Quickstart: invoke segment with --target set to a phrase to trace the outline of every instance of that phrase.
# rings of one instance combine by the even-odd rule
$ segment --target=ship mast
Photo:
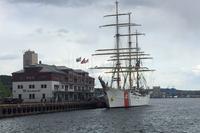
[[[131,14],[130,12],[128,16],[129,20],[128,33],[129,34],[128,37],[128,41],[129,47],[128,45],[129,49],[129,86],[131,90],[132,86],[132,78],[131,76],[132,72],[131,74],[132,67],[131,60],[132,62],[131,55],[132,42],[131,39],[131,25],[130,27],[131,21]]]
[[[119,22],[118,7],[118,1],[116,1],[116,43],[117,49],[116,47],[117,51],[117,60],[116,64],[117,70],[117,88],[121,88],[120,83],[120,67],[119,52],[119,24],[118,26]]]
[[[121,89],[121,87],[120,83],[121,79],[120,75],[121,71],[119,71],[123,68],[121,68],[120,55],[125,53],[124,51],[125,50],[129,50],[129,48],[120,48],[119,44],[120,40],[119,27],[122,27],[130,25],[134,26],[137,24],[123,23],[119,23],[119,16],[128,15],[128,13],[119,13],[119,5],[118,1],[115,2],[116,6],[115,4],[116,7],[115,14],[103,16],[106,17],[115,17],[115,22],[116,20],[115,24],[111,24],[100,26],[101,27],[110,27],[114,26],[116,30],[115,36],[116,40],[116,48],[114,49],[101,49],[96,51],[113,51],[112,53],[108,53],[92,54],[95,55],[110,55],[114,54],[116,56],[115,65],[114,67],[109,67],[113,70],[112,72],[113,74],[112,73],[111,85],[110,85],[112,89],[112,85],[115,80],[117,83],[117,89]],[[126,52],[126,53],[130,53],[131,52]],[[115,76],[116,73],[116,78]]]
[[[140,60],[138,56],[138,53],[136,53],[136,81],[137,89],[139,89],[139,77],[140,79],[139,75],[139,71],[138,71],[140,68]],[[138,43],[138,34],[136,29],[136,51],[139,52]]]

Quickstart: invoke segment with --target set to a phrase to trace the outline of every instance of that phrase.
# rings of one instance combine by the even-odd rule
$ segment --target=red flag
[[[81,64],[85,64],[85,60],[86,62],[85,57],[81,62]]]
[[[81,62],[81,64],[84,64],[89,62],[89,59],[86,60],[85,57]]]

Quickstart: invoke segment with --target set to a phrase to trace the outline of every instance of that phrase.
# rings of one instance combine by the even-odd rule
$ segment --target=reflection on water
[[[151,99],[151,106],[129,108],[127,109],[120,108],[114,109],[104,109],[86,110],[70,112],[66,112],[46,114],[31,116],[19,117],[4,119],[0,119],[0,132],[5,133],[9,132],[16,133],[54,133],[111,133],[109,132],[118,133],[173,133],[196,133],[200,132],[200,99]]]

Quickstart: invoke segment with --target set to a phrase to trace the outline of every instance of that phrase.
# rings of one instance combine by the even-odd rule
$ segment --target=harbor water
[[[136,107],[124,109],[123,108],[111,109],[95,109],[66,112],[55,113],[35,115],[19,117],[0,119],[0,132],[3,133],[200,133],[200,98],[192,99],[188,98],[184,99],[176,99],[151,99],[150,106],[140,107]]]

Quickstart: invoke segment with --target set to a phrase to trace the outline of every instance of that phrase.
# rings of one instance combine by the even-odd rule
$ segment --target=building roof
[[[42,68],[38,71],[41,72],[49,72],[56,73],[65,74],[65,72],[64,72],[60,69],[56,68],[58,67],[54,65],[41,64],[38,64],[34,65],[29,65],[25,67],[25,69],[30,68]],[[25,71],[26,70],[22,70],[18,71],[13,73],[24,73]]]
[[[56,66],[57,69],[62,70],[74,70],[65,66]]]
[[[42,72],[52,72],[56,73],[65,74],[64,72],[60,70],[54,65],[38,64],[37,63],[36,67],[41,67],[43,68],[39,71]]]
[[[12,73],[24,73],[24,70],[23,69],[15,72]]]
[[[80,69],[75,69],[74,71],[78,73],[89,73]]]
[[[29,65],[25,67],[25,69],[30,68],[42,68],[38,71],[41,72],[50,72],[54,73],[67,74],[63,71],[73,71],[79,73],[89,73],[80,69],[75,69],[69,68],[65,66],[57,66],[53,65],[41,64],[36,64],[34,65]],[[22,70],[14,72],[15,73],[23,73],[26,71],[22,69]]]

